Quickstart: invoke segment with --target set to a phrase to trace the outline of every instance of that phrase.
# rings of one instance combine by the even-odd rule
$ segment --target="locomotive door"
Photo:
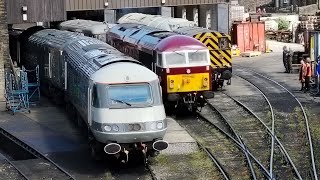
[[[93,82],[90,80],[88,88],[88,92],[86,93],[88,93],[87,98],[88,96],[87,105],[87,112],[88,110],[87,115],[88,115],[87,120],[90,127],[92,124],[92,108],[93,104],[92,97]]]

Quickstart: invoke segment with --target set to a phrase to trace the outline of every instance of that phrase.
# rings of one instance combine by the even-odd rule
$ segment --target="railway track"
[[[4,176],[17,177],[12,179],[25,179],[29,180],[34,179],[75,179],[74,177],[61,167],[55,163],[45,155],[39,152],[22,141],[16,138],[6,131],[0,127],[0,150],[3,157],[1,168],[6,170],[6,172],[2,172]]]
[[[255,157],[262,163],[265,168],[269,167],[269,163],[271,151],[271,142],[272,137],[268,133],[263,124],[257,120],[255,116],[254,116],[243,107],[239,106],[235,101],[224,94],[220,93],[215,96],[214,100],[209,100],[208,105],[217,110],[222,114],[227,122],[233,127],[235,132],[240,136],[242,141]],[[264,175],[260,173],[257,173],[257,179],[263,179]],[[260,172],[256,170],[259,167],[255,167],[255,172]]]
[[[286,162],[291,165],[292,170],[292,174],[295,178],[302,179],[318,179],[314,159],[312,142],[309,128],[308,119],[304,108],[296,97],[288,90],[277,82],[261,74],[242,68],[237,68],[234,74],[249,82],[263,93],[273,111],[274,122],[269,130],[273,134],[275,135],[275,139],[281,141],[278,145],[279,150],[274,153],[274,164],[271,164],[271,169],[273,169],[276,179],[288,179],[288,167],[283,166],[279,152],[286,154]]]
[[[271,178],[267,171],[264,167],[252,154],[247,148],[244,144],[239,136],[229,124],[223,120],[225,118],[218,112],[214,113],[211,108],[206,115],[202,114],[199,114],[196,124],[194,121],[194,118],[189,118],[181,120],[177,120],[191,135],[198,143],[200,147],[204,150],[215,164],[220,174],[221,178],[226,179],[259,179],[262,177]],[[262,170],[258,173],[254,170],[254,166]]]

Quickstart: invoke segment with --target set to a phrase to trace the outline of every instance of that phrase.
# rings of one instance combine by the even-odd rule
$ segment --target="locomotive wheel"
[[[151,150],[149,150],[148,155],[150,155],[150,157],[155,157],[159,155],[161,153],[159,151]]]
[[[103,147],[102,144],[96,141],[97,140],[92,140],[92,142],[90,144],[90,152],[91,156],[95,161],[99,161],[103,160],[103,149],[102,151]]]

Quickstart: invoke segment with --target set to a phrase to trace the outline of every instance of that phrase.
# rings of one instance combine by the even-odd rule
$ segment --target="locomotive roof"
[[[196,34],[203,33],[216,33],[220,34],[216,31],[210,30],[206,28],[196,26],[195,22],[186,20],[187,19],[177,18],[167,17],[159,15],[154,15],[138,13],[130,13],[121,17],[117,22],[121,24],[126,23],[136,23],[165,30],[170,31],[189,36],[195,36]],[[219,33],[223,36],[229,36],[223,33]]]
[[[207,49],[207,48],[204,44],[197,40],[188,36],[182,35],[174,35],[176,36],[171,36],[163,40],[156,46],[156,50],[161,52],[168,51],[173,52],[171,51],[187,50],[198,50]]]
[[[172,31],[180,34],[191,36],[194,36],[200,33],[208,33],[221,34],[223,36],[227,36],[226,34],[211,30],[206,28],[200,27],[181,27]]]
[[[176,18],[168,17],[157,15],[153,15],[138,13],[130,13],[121,17],[118,21],[118,23],[122,24],[123,23],[136,23],[145,25],[165,30],[170,31],[172,31],[181,27],[193,27],[197,26],[195,22],[191,21],[181,18]]]
[[[115,63],[108,66],[108,70],[106,71],[99,71],[93,74],[92,77],[96,82],[112,84],[116,84],[120,82],[124,82],[124,81],[128,83],[133,82],[135,83],[140,82],[149,82],[158,79],[158,76],[146,67],[137,64],[121,63]],[[107,80],[106,77],[110,77]]]
[[[75,20],[70,20],[60,23],[59,28],[62,30],[67,30],[80,32],[87,33],[95,35],[100,34],[105,34],[109,29],[111,25],[107,24],[103,22],[94,21],[88,20],[77,19]]]
[[[136,45],[139,47],[144,48],[150,51],[155,50],[163,52],[164,51],[172,51],[173,49],[177,50],[188,49],[194,49],[201,48],[206,49],[206,47],[199,41],[191,37],[180,35],[176,33],[155,28],[143,25],[132,23],[128,23],[124,24],[119,24],[110,29],[110,35],[125,41]]]
[[[69,57],[68,60],[70,64],[80,69],[88,75],[93,73],[102,67],[117,62],[131,62],[135,63],[140,64],[137,60],[127,56],[117,50],[111,46],[97,39],[84,36],[80,35],[77,33],[67,31],[63,31],[52,29],[46,29],[37,32],[29,37],[29,41],[40,46],[50,47],[59,51],[60,51]]]

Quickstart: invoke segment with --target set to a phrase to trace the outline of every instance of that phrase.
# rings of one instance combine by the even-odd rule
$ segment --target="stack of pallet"
[[[306,15],[304,16],[300,16],[299,18],[300,22],[300,26],[301,30],[319,30],[320,28],[320,17],[318,16],[314,16]]]

